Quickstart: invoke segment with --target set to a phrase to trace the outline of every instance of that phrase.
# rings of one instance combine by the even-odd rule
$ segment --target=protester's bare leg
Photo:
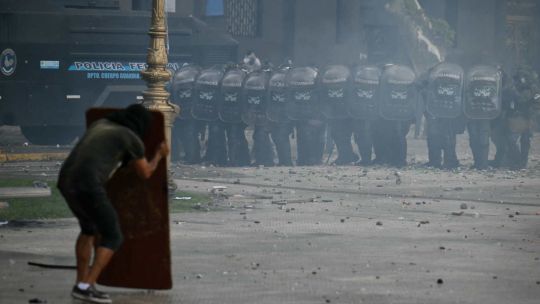
[[[94,261],[90,270],[90,271],[83,282],[87,283],[91,285],[95,284],[101,272],[109,262],[113,255],[114,251],[108,248],[104,247],[98,247],[95,254]]]
[[[94,236],[88,235],[79,234],[76,244],[76,248],[75,249],[76,253],[77,273],[77,282],[83,282],[86,277],[88,276],[89,272],[89,265],[93,249],[94,243]]]

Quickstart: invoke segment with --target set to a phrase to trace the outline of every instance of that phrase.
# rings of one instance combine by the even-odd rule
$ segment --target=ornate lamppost
[[[143,91],[143,105],[151,110],[156,110],[163,113],[165,122],[165,134],[169,147],[171,147],[171,132],[175,117],[179,114],[180,108],[169,101],[170,94],[165,90],[166,82],[171,79],[171,72],[167,69],[168,59],[166,43],[167,34],[165,4],[165,0],[152,0],[152,13],[151,24],[149,32],[150,40],[147,56],[147,69],[141,72],[141,76],[147,83],[147,90]]]

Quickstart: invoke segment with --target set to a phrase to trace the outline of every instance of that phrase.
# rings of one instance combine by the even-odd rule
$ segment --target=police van
[[[68,144],[84,131],[84,112],[91,107],[121,107],[142,99],[141,93],[146,87],[139,73],[146,68],[146,54],[149,43],[150,1],[132,0],[3,0],[0,9],[0,125],[18,125],[29,141],[35,144]],[[193,17],[182,17],[178,14],[168,13],[167,23],[168,31],[167,43],[168,47],[169,69],[174,70],[186,62],[208,65],[236,61],[238,43],[226,33],[211,29],[203,22]]]

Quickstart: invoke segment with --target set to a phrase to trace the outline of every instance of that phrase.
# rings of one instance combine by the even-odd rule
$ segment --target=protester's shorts
[[[81,230],[81,234],[86,235],[98,235],[101,237],[99,246],[105,247],[114,250],[118,249],[123,240],[116,212],[109,200],[104,189],[97,189],[93,191],[72,189],[64,189],[67,187],[59,187],[60,190],[73,214],[78,220]]]

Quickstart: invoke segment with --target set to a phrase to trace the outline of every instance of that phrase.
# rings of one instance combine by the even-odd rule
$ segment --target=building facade
[[[169,7],[174,7],[176,14],[193,15],[215,27],[227,29],[239,43],[241,56],[246,50],[253,50],[263,59],[278,64],[290,57],[298,64],[311,64],[322,65],[334,63],[352,64],[359,61],[362,54],[367,54],[370,61],[403,61],[406,55],[400,42],[400,30],[384,7],[387,1],[375,0],[169,0]],[[540,49],[540,1],[534,0],[418,0],[428,16],[445,21],[455,33],[449,53],[466,66],[478,63],[501,64],[509,70],[520,64],[528,64],[540,69],[540,61],[536,55]],[[415,4],[416,0],[406,0],[404,1]],[[142,2],[151,0],[134,0],[133,2]]]

